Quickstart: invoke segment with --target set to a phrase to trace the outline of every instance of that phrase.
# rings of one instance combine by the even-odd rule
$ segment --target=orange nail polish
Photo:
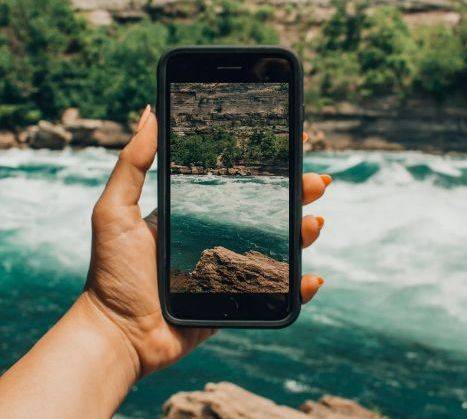
[[[326,186],[328,186],[333,180],[333,179],[330,175],[326,174],[321,174],[320,176]]]
[[[325,221],[323,217],[321,216],[316,216],[315,218],[318,223],[319,228],[321,229],[323,226]]]
[[[325,282],[323,278],[319,277],[317,278],[319,286],[321,287]]]

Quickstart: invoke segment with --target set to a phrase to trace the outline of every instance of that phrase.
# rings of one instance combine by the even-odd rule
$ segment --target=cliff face
[[[171,85],[171,124],[172,130],[176,135],[197,134],[209,134],[214,127],[234,132],[239,140],[247,140],[255,130],[261,131],[267,128],[272,130],[275,135],[282,136],[288,136],[288,93],[286,84],[274,83],[243,83],[239,84],[227,83],[177,83]]]

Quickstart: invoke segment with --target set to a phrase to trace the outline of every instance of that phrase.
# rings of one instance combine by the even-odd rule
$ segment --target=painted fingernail
[[[325,282],[325,281],[322,277],[318,277],[317,280],[320,288]]]
[[[320,176],[323,181],[326,187],[327,186],[333,181],[333,179],[330,175],[326,174],[321,174]]]
[[[140,119],[137,125],[136,132],[136,133],[140,131],[141,129],[145,124],[148,118],[151,111],[151,106],[148,104],[141,115]]]
[[[323,226],[325,221],[323,217],[321,216],[316,216],[315,218],[318,223],[319,228],[320,230]]]

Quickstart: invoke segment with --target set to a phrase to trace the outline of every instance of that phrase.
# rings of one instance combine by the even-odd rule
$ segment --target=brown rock
[[[72,145],[79,146],[88,146],[97,145],[97,141],[94,139],[93,134],[96,129],[102,125],[102,120],[86,119],[78,119],[68,125],[67,128],[72,134]]]
[[[174,395],[163,405],[163,418],[168,419],[236,419],[240,418],[245,419],[281,419],[285,418],[292,419],[306,419],[310,417],[303,413],[289,407],[277,405],[273,401],[257,395],[231,383],[225,382],[219,383],[208,383],[205,387],[204,391],[181,392]]]
[[[62,149],[71,142],[72,134],[59,125],[55,125],[47,121],[40,121],[37,126],[37,128],[31,128],[29,132],[28,142],[31,148],[35,148]]]
[[[72,126],[80,119],[80,114],[78,109],[76,108],[68,108],[63,112],[61,120],[62,124],[65,128]]]
[[[281,262],[255,251],[247,252],[243,255],[220,246],[203,251],[199,260],[190,276],[187,287],[190,292],[231,292],[235,293],[262,292],[266,289],[272,293],[283,293],[288,292],[289,274],[289,267],[287,263]]]
[[[93,131],[92,137],[93,141],[99,146],[110,148],[123,148],[127,144],[130,139],[131,135],[122,125],[112,121],[102,121],[100,125]]]
[[[85,13],[85,17],[88,22],[93,25],[98,26],[108,26],[112,24],[113,22],[112,14],[107,10],[99,9],[95,10],[93,10]]]
[[[8,149],[16,146],[17,145],[16,141],[15,136],[12,132],[8,131],[0,131],[0,150]]]
[[[168,399],[163,406],[163,419],[235,419],[239,418],[246,419],[311,419],[382,419],[381,416],[364,408],[354,401],[333,396],[326,395],[317,402],[308,401],[301,407],[301,411],[285,406],[278,405],[269,399],[259,396],[229,382],[207,383],[204,391],[184,392],[177,393]]]
[[[363,407],[354,401],[336,396],[325,395],[317,402],[307,400],[300,408],[300,410],[306,413],[310,417],[320,419],[381,419],[382,416]]]

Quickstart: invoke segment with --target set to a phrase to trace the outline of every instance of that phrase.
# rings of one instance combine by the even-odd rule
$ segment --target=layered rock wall
[[[197,134],[210,134],[214,128],[219,128],[234,132],[239,140],[247,140],[254,131],[262,131],[266,128],[271,130],[275,135],[288,136],[288,95],[287,84],[275,83],[176,83],[171,85],[171,131],[178,135]]]

